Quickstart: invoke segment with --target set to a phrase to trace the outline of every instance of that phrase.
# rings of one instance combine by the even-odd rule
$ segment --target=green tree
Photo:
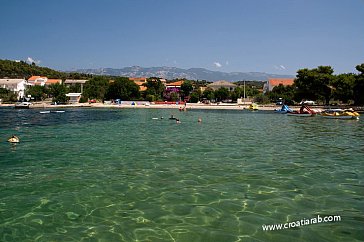
[[[81,93],[81,84],[77,83],[75,84],[73,84],[69,86],[68,91],[72,93]]]
[[[145,85],[143,86],[147,87],[147,90],[144,92],[146,96],[149,95],[153,95],[156,99],[157,100],[162,100],[163,93],[165,89],[165,88],[164,84],[160,81],[160,78],[152,77],[150,78],[148,78],[146,83],[142,85]]]
[[[195,89],[190,95],[190,97],[189,102],[194,103],[195,103],[199,102],[202,95],[202,93],[200,89]]]
[[[255,96],[254,101],[255,102],[261,104],[266,104],[270,103],[270,100],[268,96],[267,95],[259,94]]]
[[[0,99],[2,99],[2,102],[16,102],[17,100],[17,95],[16,93],[11,91],[4,88],[0,88]]]
[[[363,105],[364,103],[364,63],[361,64],[356,66],[356,70],[360,73],[355,76],[354,93],[354,101],[355,105]]]
[[[292,102],[294,98],[295,90],[294,86],[285,86],[281,84],[279,85],[274,87],[272,91],[265,94],[269,97],[269,98],[271,102],[274,102],[280,98],[281,98],[287,103],[292,103]]]
[[[136,100],[140,98],[139,86],[132,81],[128,80],[130,79],[126,77],[120,77],[115,80],[115,81],[111,83],[108,89],[106,96],[107,99],[112,99],[131,100]]]
[[[223,87],[221,87],[215,91],[215,96],[218,101],[222,101],[228,99],[230,97],[230,93],[228,89]]]
[[[67,98],[66,94],[68,91],[66,86],[62,84],[56,83],[58,84],[53,84],[47,87],[48,90],[47,91],[52,97],[52,102],[62,103],[66,103],[67,102]]]
[[[294,85],[297,87],[296,95],[296,99],[324,100],[326,104],[328,104],[331,96],[331,91],[330,84],[334,78],[333,73],[333,69],[329,66],[319,66],[319,67],[311,70],[307,69],[298,70]]]
[[[30,87],[26,89],[26,94],[25,96],[31,95],[32,99],[33,97],[35,101],[41,101],[45,99],[46,97],[46,91],[44,86],[36,85],[32,86],[30,86]]]
[[[187,80],[183,82],[181,86],[181,94],[183,99],[185,99],[185,97],[188,97],[193,89],[193,86],[191,81]]]
[[[235,88],[234,91],[231,92],[231,97],[233,101],[237,101],[238,98],[244,97],[244,87],[239,86]]]
[[[207,100],[211,101],[215,100],[215,93],[213,89],[211,88],[206,88],[202,94],[202,98],[206,98]]]
[[[335,100],[339,100],[347,104],[349,100],[354,100],[354,95],[355,75],[353,74],[342,74],[335,76],[335,77],[332,81],[330,86],[332,90],[332,96]]]
[[[105,95],[107,92],[109,86],[109,82],[107,78],[102,76],[96,76],[92,78],[87,82],[85,83],[83,96],[86,98],[91,99],[105,100],[104,99]]]

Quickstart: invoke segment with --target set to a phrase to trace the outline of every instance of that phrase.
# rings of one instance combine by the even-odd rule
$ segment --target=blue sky
[[[0,59],[21,60],[32,60],[40,65],[60,70],[71,70],[81,68],[96,68],[105,67],[118,68],[137,65],[145,67],[162,66],[185,68],[199,67],[228,72],[262,72],[295,75],[298,69],[307,68],[315,68],[320,65],[328,65],[333,67],[336,73],[355,72],[355,66],[364,62],[364,0],[198,0],[61,0],[57,1],[43,0],[0,0]]]

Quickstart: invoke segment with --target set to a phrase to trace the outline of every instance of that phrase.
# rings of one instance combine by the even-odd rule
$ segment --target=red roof
[[[285,86],[293,85],[294,81],[294,78],[273,78],[275,79],[270,79],[268,80],[270,85],[273,86],[279,86],[277,85],[281,84]]]
[[[173,82],[171,83],[167,83],[166,86],[180,86],[185,82],[182,80],[180,81]]]
[[[61,84],[62,80],[61,82],[61,79],[48,79],[45,84],[47,85],[56,84],[56,83]]]
[[[48,77],[37,76],[33,76],[29,78],[28,81],[34,81],[38,79],[39,78],[46,78]]]

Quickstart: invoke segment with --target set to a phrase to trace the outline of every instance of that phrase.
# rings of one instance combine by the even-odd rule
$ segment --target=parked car
[[[88,101],[90,102],[88,103],[92,104],[90,103],[96,103],[96,99],[92,99]]]

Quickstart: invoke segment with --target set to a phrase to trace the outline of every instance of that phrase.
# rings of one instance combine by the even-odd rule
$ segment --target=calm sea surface
[[[186,112],[164,109],[65,109],[63,113],[40,114],[40,110],[17,110],[10,108],[0,108],[0,241],[181,241],[364,241],[364,117],[358,121],[324,119],[320,117],[305,118],[293,117],[261,111],[256,112],[212,110],[191,110]],[[292,222],[339,214],[341,221],[295,226]],[[264,231],[262,225],[291,223],[294,228],[271,231]],[[19,135],[21,143],[14,145],[5,141],[13,134]],[[172,113],[181,120],[180,124],[168,119]],[[203,123],[196,122],[200,116]]]

